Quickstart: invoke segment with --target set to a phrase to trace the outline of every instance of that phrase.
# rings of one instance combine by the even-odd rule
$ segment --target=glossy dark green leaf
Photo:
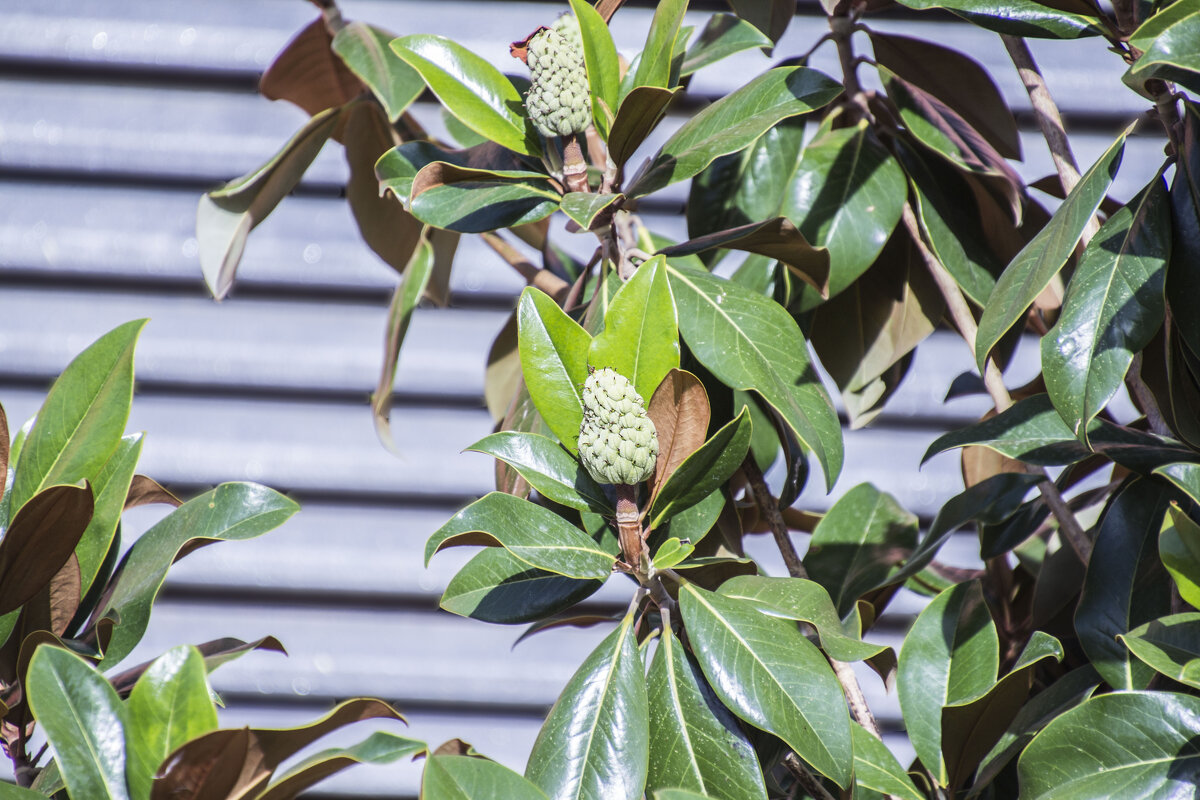
[[[420,75],[390,50],[389,43],[394,37],[390,33],[358,21],[348,23],[333,36],[332,48],[351,71],[355,73],[370,89],[383,106],[389,119],[395,122],[424,89],[424,83]]]
[[[1140,479],[1125,486],[1113,499],[1100,523],[1082,592],[1074,619],[1080,644],[1099,674],[1116,689],[1145,689],[1154,672],[1132,656],[1116,637],[1169,612],[1170,603],[1169,579],[1157,555],[1158,535],[1169,505],[1170,492],[1161,483]]]
[[[147,320],[127,322],[107,333],[73,359],[52,386],[33,425],[20,448],[9,500],[10,514],[14,514],[31,498],[45,487],[56,484],[71,484],[95,478],[120,443],[129,414],[133,388],[133,355],[138,337]]]
[[[701,272],[669,267],[672,290],[678,307],[681,334],[694,356],[722,382],[733,389],[754,390],[780,415],[799,440],[816,456],[823,469],[827,487],[833,487],[844,460],[841,429],[831,402],[808,358],[807,345],[794,319],[780,305],[738,284]]]
[[[895,149],[913,191],[914,211],[927,237],[930,248],[969,299],[980,307],[985,305],[995,285],[995,276],[1002,272],[1003,265],[986,242],[981,218],[974,194],[964,178],[951,167],[922,153],[902,140],[896,140]]]
[[[364,764],[388,764],[407,757],[416,758],[427,751],[426,743],[394,735],[385,731],[377,731],[362,741],[349,747],[325,750],[303,760],[270,786],[268,790],[256,796],[255,800],[292,800],[306,789],[334,774],[355,765]],[[493,796],[520,798],[519,793]],[[542,800],[543,795],[530,795],[531,800]],[[468,758],[468,760],[491,764],[481,759]],[[443,795],[432,793],[425,796],[431,798]],[[466,796],[483,798],[482,793]],[[452,797],[463,795],[446,795]]]
[[[1169,509],[1169,518],[1160,531],[1158,541],[1159,554],[1163,564],[1171,576],[1182,599],[1196,608],[1200,608],[1200,527],[1176,505],[1172,504]]]
[[[705,681],[699,667],[688,658],[675,634],[668,629],[664,631],[650,665],[647,679],[649,708],[650,755],[647,791],[676,787],[692,790],[719,800],[752,800],[767,797],[761,769],[753,747],[738,727],[736,719],[720,704]]]
[[[653,794],[654,800],[713,800],[713,798],[684,789],[674,788],[668,788],[664,789],[660,789]]]
[[[1200,712],[1200,698],[1163,691],[1157,692],[1119,692],[1096,696],[1056,718],[1032,740],[1018,761],[1022,799],[1035,800],[1069,797],[1073,800],[1104,800],[1115,797],[1182,797],[1192,792],[1200,778],[1200,747],[1197,743],[1195,721]]]
[[[1182,341],[1192,354],[1200,353],[1200,308],[1192,299],[1200,295],[1200,111],[1193,103],[1185,102],[1179,144],[1179,152],[1171,185],[1171,203],[1173,238],[1172,256],[1167,272],[1166,293],[1172,319]]]
[[[708,681],[722,702],[749,724],[775,734],[812,767],[846,789],[852,781],[853,755],[851,724],[840,685],[820,651],[800,633],[793,622],[762,614],[748,603],[726,598],[688,583],[679,588],[680,607],[694,651]]]
[[[447,149],[425,140],[406,142],[383,153],[376,162],[375,171],[381,188],[391,192],[403,203],[409,203],[416,175],[431,164],[439,163],[461,168],[459,172],[449,175],[450,180],[460,177],[483,180],[502,178],[535,180],[546,176],[535,169],[538,163],[507,150],[489,141],[462,149]],[[427,174],[424,179],[425,187],[448,179],[444,165],[438,175]]]
[[[690,119],[666,142],[647,167],[636,175],[626,193],[631,197],[640,197],[697,174],[717,157],[742,150],[780,120],[820,108],[833,99],[841,90],[841,86],[823,74],[803,67],[773,69],[759,76],[746,85],[706,107]]]
[[[1188,612],[1163,617],[1146,623],[1118,637],[1121,641],[1137,658],[1157,672],[1192,688],[1200,688],[1200,613]]]
[[[122,438],[110,457],[91,482],[94,504],[92,517],[75,550],[75,554],[79,562],[82,594],[86,594],[96,579],[114,538],[121,514],[124,509],[138,460],[142,449],[144,434],[138,433]]]
[[[769,37],[772,42],[777,42],[786,30],[790,21],[797,12],[792,0],[728,0],[729,4],[738,15]]]
[[[855,769],[855,785],[891,796],[900,800],[924,800],[925,796],[916,787],[907,773],[884,743],[855,722],[852,728]]]
[[[651,528],[656,528],[683,510],[697,504],[726,483],[743,462],[749,447],[752,429],[748,411],[743,407],[739,415],[718,430],[697,450],[685,458],[664,484],[654,500],[649,516]]]
[[[868,483],[856,486],[842,496],[816,526],[803,562],[810,579],[822,585],[830,595],[840,617],[849,613],[863,594],[885,583],[894,566],[917,546],[918,518],[900,506],[895,498]]]
[[[554,800],[590,800],[594,798],[633,800],[642,796],[648,769],[648,714],[645,671],[633,632],[632,614],[590,654],[565,687],[548,716],[534,744],[525,775]]]
[[[620,84],[620,65],[617,51],[605,20],[587,0],[570,0],[570,4],[579,24],[590,91],[592,98],[592,111],[593,123],[602,139],[607,140],[611,124],[618,108]]]
[[[726,581],[718,590],[721,595],[749,603],[764,613],[811,624],[816,630],[823,650],[837,660],[851,662],[871,658],[890,648],[863,641],[858,634],[845,626],[825,588],[811,580],[795,578],[774,578],[759,576],[739,576]]]
[[[662,571],[673,567],[687,558],[694,552],[695,546],[690,543],[692,537],[685,537],[690,540],[686,543],[676,536],[672,536],[662,543],[655,551],[651,560],[655,570]],[[723,507],[723,498],[721,498]]]
[[[610,222],[617,205],[624,201],[624,196],[619,194],[603,194],[587,192],[570,192],[561,199],[561,210],[584,230],[592,230]]]
[[[658,253],[671,257],[705,252],[717,248],[735,249],[759,254],[782,262],[819,292],[826,292],[829,276],[830,253],[826,248],[813,246],[790,221],[781,216],[761,222],[747,224],[735,228],[718,231],[661,249]]]
[[[488,180],[464,180],[432,186],[413,197],[410,208],[413,216],[428,225],[461,233],[479,233],[536,222],[552,214],[558,207],[559,196],[546,181],[527,179],[492,179]]]
[[[634,69],[633,84],[629,87],[650,86],[671,89],[677,83],[678,65],[672,64],[683,16],[688,4],[687,0],[665,0],[657,4],[644,47]]]
[[[44,800],[46,795],[33,789],[5,783],[0,785],[0,800]]]
[[[1001,33],[1021,37],[1071,39],[1086,36],[1101,35],[1105,32],[1098,20],[1088,16],[1056,9],[1031,0],[913,0],[896,0],[902,4],[912,9],[924,10],[932,8],[942,8],[952,11],[979,26]]]
[[[201,270],[208,288],[217,300],[225,297],[232,285],[249,234],[296,186],[336,128],[342,113],[341,107],[328,109],[315,115],[267,162],[256,170],[202,196],[197,210],[196,229]]]
[[[421,797],[427,800],[515,800],[546,800],[547,795],[540,789],[524,777],[497,763],[483,758],[461,755],[435,755],[429,759],[423,774],[421,788]]]
[[[957,112],[1004,157],[1021,160],[1021,149],[1016,122],[994,80],[978,62],[961,52],[942,46],[931,41],[870,30],[869,34],[876,61],[904,80],[916,85],[940,99]]]
[[[199,496],[176,509],[140,537],[124,558],[114,590],[104,609],[118,614],[119,621],[105,654],[103,664],[108,668],[120,662],[141,639],[149,619],[151,608],[170,566],[182,553],[215,541],[234,541],[254,538],[279,526],[300,509],[295,502],[265,487],[250,483],[225,483]]]
[[[502,548],[487,548],[475,556],[455,574],[442,595],[440,606],[449,612],[483,621],[504,624],[515,624],[535,621],[574,605],[595,593],[603,584],[603,580],[578,580],[533,568]]]
[[[1200,503],[1200,464],[1190,463],[1174,463],[1155,468],[1154,474],[1162,477],[1169,481],[1186,494],[1195,502]]]
[[[647,404],[668,371],[679,368],[680,352],[676,305],[672,296],[665,257],[655,257],[643,263],[612,299],[604,316],[604,329],[592,340],[588,354],[588,363],[595,368],[609,367],[628,378]]]
[[[1042,466],[1070,464],[1087,456],[1090,452],[1078,442],[1055,409],[1047,395],[1039,394],[1020,401],[1002,413],[962,429],[945,434],[931,444],[922,460],[922,464],[936,454],[950,449],[972,445],[982,445],[1007,457]]]
[[[783,212],[803,233],[809,243],[829,249],[830,269],[827,295],[832,296],[842,291],[864,272],[880,253],[900,218],[906,195],[905,175],[897,162],[864,122],[854,127],[828,131],[820,135],[805,148],[784,202]],[[810,292],[802,307],[812,308],[820,300]]]
[[[541,147],[531,126],[524,115],[524,101],[512,82],[486,60],[445,37],[417,33],[391,41],[391,49],[419,74],[445,108],[467,127],[488,139],[516,152],[537,157],[541,152]]]
[[[1013,259],[998,280],[981,317],[975,344],[976,362],[981,371],[988,355],[1010,328],[1020,320],[1034,300],[1046,287],[1067,261],[1115,176],[1123,154],[1127,128],[1087,172],[1060,206],[1050,221]]]
[[[671,90],[650,86],[641,86],[633,89],[622,99],[611,128],[608,141],[609,157],[616,166],[623,166],[661,121],[668,105],[675,96],[684,90],[680,87]]]
[[[1139,85],[1152,78],[1174,82],[1193,92],[1200,91],[1200,12],[1193,7],[1194,13],[1173,20],[1155,36],[1145,51],[1130,68],[1129,79]]]
[[[467,450],[484,453],[504,461],[515,469],[531,486],[548,499],[571,508],[605,514],[614,514],[611,501],[606,497],[602,488],[589,476],[580,463],[551,439],[536,434],[514,431],[501,431],[490,435],[470,446]]]
[[[36,651],[31,659],[26,684],[27,701],[54,751],[55,758],[71,797],[92,800],[130,800],[125,778],[127,710],[102,674],[77,655],[58,647],[43,646]]]
[[[709,18],[701,32],[686,50],[680,72],[681,76],[686,76],[736,53],[755,48],[769,47],[773,44],[770,39],[750,23],[734,15],[719,13]]]
[[[1076,434],[1086,437],[1086,426],[1121,388],[1134,355],[1144,348],[1162,324],[1165,312],[1163,290],[1171,243],[1169,202],[1165,183],[1157,177],[1144,191],[1108,219],[1086,248],[1070,284],[1057,323],[1042,340],[1042,366],[1048,394],[1064,420]]]
[[[530,397],[547,425],[572,454],[577,452],[577,439],[583,416],[581,390],[587,376],[588,356],[592,336],[564,313],[551,297],[530,286],[522,293],[518,306],[518,336],[521,364]]]
[[[204,659],[196,648],[183,644],[167,652],[154,661],[138,680],[129,696],[126,713],[128,724],[126,736],[128,748],[126,774],[132,800],[148,800],[153,777],[158,768],[175,749],[192,739],[216,729],[218,724],[217,713],[210,691]]]
[[[469,545],[503,547],[529,566],[573,578],[602,580],[610,574],[615,558],[597,545],[591,538],[550,510],[518,497],[500,492],[492,492],[461,510],[431,536],[426,545],[425,558],[426,564],[436,552],[447,547]]]
[[[999,643],[996,629],[983,598],[979,583],[974,581],[956,585],[942,592],[921,613],[905,638],[900,652],[897,677],[898,695],[909,738],[920,760],[940,785],[946,785],[950,776],[942,756],[942,708],[976,698],[995,684],[999,662]]]

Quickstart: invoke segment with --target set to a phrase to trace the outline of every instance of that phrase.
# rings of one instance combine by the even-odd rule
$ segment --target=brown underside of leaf
[[[701,381],[690,373],[677,369],[671,369],[656,389],[650,401],[647,412],[655,427],[659,444],[659,452],[652,481],[651,504],[666,481],[686,458],[702,446],[707,436],[711,411],[706,391]]]
[[[332,107],[340,106],[364,91],[365,87],[332,50],[332,38],[322,18],[317,18],[288,43],[264,73],[259,84],[259,92],[269,99],[290,101],[311,115]]]
[[[131,483],[124,507],[125,510],[145,505],[161,503],[178,508],[183,501],[149,477],[135,473]]]
[[[21,606],[49,583],[72,555],[92,516],[93,500],[91,488],[61,485],[49,487],[33,497],[17,512],[7,533],[0,543],[0,614],[5,614]]]

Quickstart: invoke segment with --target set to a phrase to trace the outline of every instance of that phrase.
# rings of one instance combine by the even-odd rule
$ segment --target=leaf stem
[[[790,752],[783,758],[783,764],[796,780],[800,787],[816,800],[834,800],[834,798],[795,753]]]
[[[920,228],[910,203],[905,203],[902,217],[910,236],[945,300],[952,319],[972,354],[977,333],[977,325],[964,296],[953,278],[922,239]],[[1091,555],[1092,543],[1044,468],[1025,465],[1029,472],[1042,477],[1036,486],[1058,522],[1061,533],[1083,563],[1087,564]],[[1012,399],[994,362],[989,358],[985,365],[983,380],[997,412],[1001,412],[1013,406]]]

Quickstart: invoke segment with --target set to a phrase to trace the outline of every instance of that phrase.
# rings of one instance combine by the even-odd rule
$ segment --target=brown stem
[[[549,271],[538,267],[524,257],[521,253],[498,234],[493,232],[485,232],[480,235],[490,248],[499,255],[523,277],[529,285],[535,286],[557,300],[562,300],[571,286],[566,281]]]
[[[587,179],[588,166],[577,134],[572,134],[565,138],[563,161],[563,177],[569,192],[579,192],[586,193],[590,191]]]
[[[789,752],[783,759],[783,763],[804,791],[817,800],[834,800],[833,796],[825,788],[812,772],[808,768],[794,753]]]
[[[637,573],[641,573],[644,550],[639,512],[636,499],[637,486],[629,484],[616,484],[616,518],[619,542],[625,562]]]
[[[977,329],[976,322],[958,285],[923,240],[917,220],[910,204],[906,203],[901,214],[911,238],[944,298],[952,320],[973,355]],[[1037,486],[1058,523],[1062,534],[1084,564],[1090,560],[1092,544],[1044,468],[1026,465],[1027,471],[1042,476]],[[998,413],[1011,407],[1013,402],[997,366],[990,359],[985,362],[983,380]]]
[[[1180,132],[1181,124],[1176,97],[1170,84],[1160,79],[1152,79],[1145,82],[1145,88],[1154,99],[1156,113],[1165,130],[1171,145],[1171,149],[1178,154],[1180,147]]]
[[[828,21],[831,31],[830,37],[835,43],[843,76],[844,93],[853,112],[858,118],[870,116],[870,112],[857,75],[858,60],[855,55],[851,38],[855,28],[855,21],[852,17],[844,15],[828,16]]]
[[[597,11],[606,23],[610,22],[611,18],[615,13],[627,0],[598,0],[595,6]]]
[[[1072,150],[1057,106],[1027,44],[1022,38],[1002,33],[1001,37],[1025,87],[1039,125],[1050,152],[1065,195],[1069,194],[1080,181],[1080,171]],[[1094,215],[1085,229],[1082,240],[1085,247],[1100,227]]]

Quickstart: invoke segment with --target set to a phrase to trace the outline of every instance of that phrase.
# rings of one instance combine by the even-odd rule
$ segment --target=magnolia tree
[[[395,361],[413,308],[422,297],[445,301],[458,237],[477,234],[529,282],[489,355],[487,399],[498,429],[471,448],[495,457],[497,490],[464,508],[428,540],[426,559],[453,545],[485,545],[452,579],[440,603],[449,612],[502,624],[610,626],[551,709],[522,776],[467,749],[438,751],[425,765],[424,798],[870,798],[1183,796],[1200,776],[1200,513],[1200,305],[1200,112],[1186,92],[1200,90],[1200,9],[1190,1],[900,0],[908,8],[944,8],[1001,37],[1023,79],[1058,172],[1035,187],[1062,200],[1051,215],[1009,163],[1022,155],[1015,120],[990,75],[966,53],[874,29],[891,0],[822,0],[830,30],[811,44],[836,50],[842,71],[833,77],[806,66],[810,53],[772,53],[778,64],[693,113],[646,160],[631,160],[698,72],[748,48],[771,52],[795,12],[791,0],[735,0],[696,30],[683,26],[686,0],[658,2],[640,53],[621,57],[606,25],[623,0],[576,1],[536,30],[513,30],[484,57],[442,36],[391,33],[343,18],[329,1],[263,77],[264,94],[296,102],[313,117],[263,168],[204,197],[197,217],[204,274],[217,297],[229,291],[247,235],[295,184],[329,137],[343,144],[351,168],[347,197],[366,242],[404,276],[394,298],[375,414],[384,439]],[[888,405],[923,339],[943,323],[960,333],[979,370],[954,382],[953,393],[985,393],[995,408],[976,424],[933,440],[928,455],[961,447],[965,490],[945,504],[925,532],[896,499],[870,485],[842,487],[843,428],[812,357],[831,375],[851,425],[865,425]],[[1126,202],[1108,197],[1130,129],[1082,173],[1025,39],[1100,38],[1128,68],[1121,87],[1145,97],[1149,131],[1167,144],[1162,167],[1143,166],[1145,187]],[[896,691],[914,761],[901,765],[886,746],[851,664],[862,660]],[[902,587],[931,598],[896,652],[871,641],[871,628]],[[637,215],[642,201],[687,180],[686,241],[669,241]],[[939,547],[963,526],[978,531],[982,569],[952,569],[938,562]],[[1040,336],[1041,374],[1017,388],[1002,377],[1018,339]],[[790,574],[769,578],[743,551],[745,535],[771,533]],[[432,139],[406,109],[426,89],[441,105],[453,144]],[[611,619],[573,610],[608,581],[628,589],[628,611]],[[795,506],[812,466],[838,500],[823,516]],[[550,239],[548,220],[561,211],[569,234],[588,238],[590,258],[575,260]],[[1139,416],[1123,420],[1107,406],[1127,391]],[[515,57],[509,77],[492,64],[505,48]],[[762,473],[772,463],[784,478],[771,488]]]

